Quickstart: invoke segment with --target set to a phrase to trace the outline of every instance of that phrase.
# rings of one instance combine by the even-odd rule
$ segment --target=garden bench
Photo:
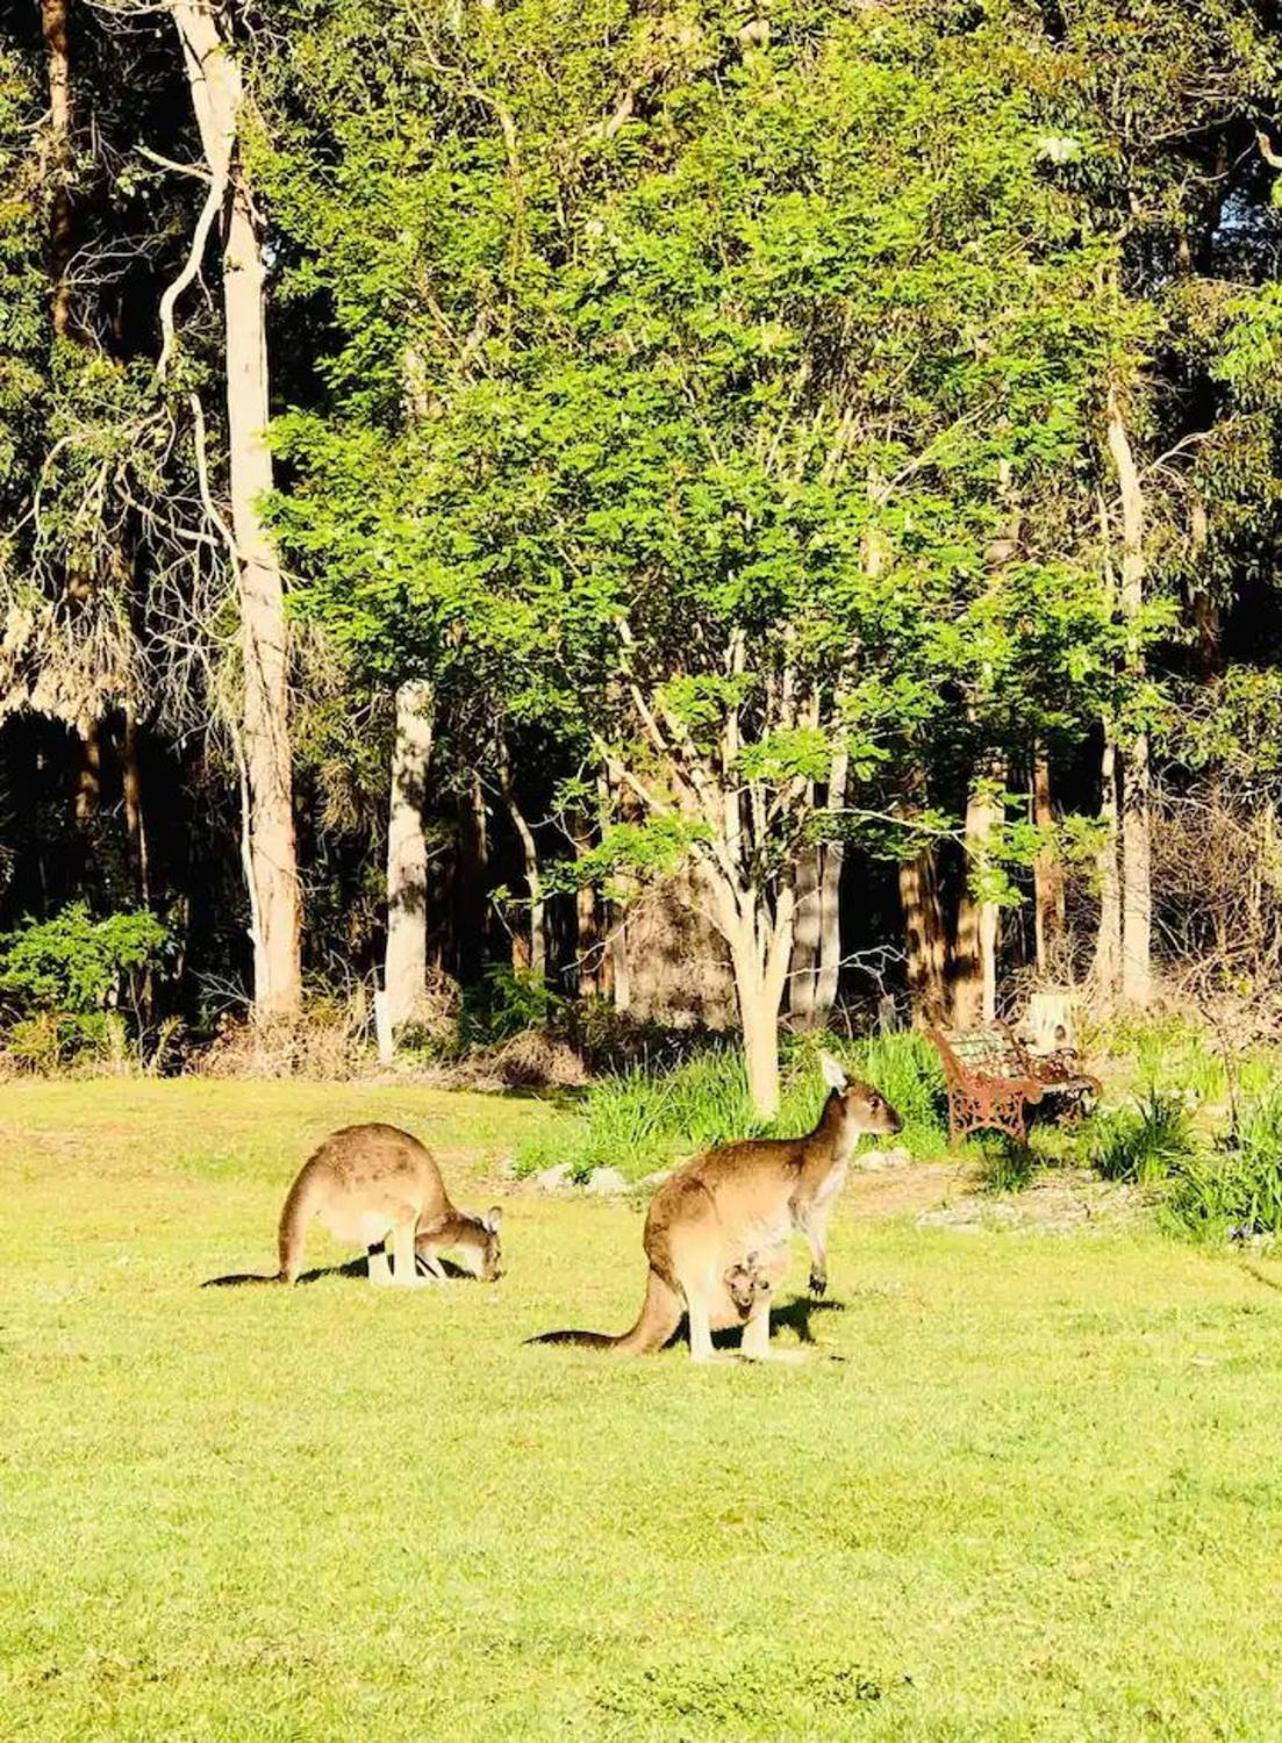
[[[1075,1052],[1066,1048],[1045,1057],[1032,1056],[1006,1025],[1000,1023],[971,1030],[945,1030],[933,1027],[927,1031],[942,1060],[948,1089],[950,1146],[955,1147],[969,1132],[992,1128],[1006,1133],[1022,1145],[1027,1143],[1027,1109],[1050,1098],[1058,1117],[1078,1117],[1100,1097],[1100,1081],[1080,1070]]]

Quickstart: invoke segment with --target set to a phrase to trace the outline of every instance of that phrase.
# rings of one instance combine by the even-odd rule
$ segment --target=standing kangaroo
[[[871,1085],[848,1081],[839,1063],[824,1054],[821,1067],[830,1091],[815,1130],[799,1138],[749,1140],[715,1148],[687,1162],[657,1191],[647,1214],[643,1242],[649,1264],[645,1299],[635,1326],[620,1336],[578,1331],[556,1331],[530,1341],[568,1343],[640,1355],[661,1349],[676,1331],[684,1308],[688,1315],[691,1355],[696,1362],[712,1360],[711,1330],[744,1324],[741,1354],[748,1359],[768,1359],[770,1296],[787,1266],[787,1243],[794,1229],[806,1235],[812,1258],[810,1288],[819,1295],[826,1289],[826,1230],[861,1134],[894,1135],[903,1125],[897,1113]]]
[[[242,1276],[214,1279],[221,1284],[257,1281],[295,1282],[301,1269],[307,1228],[318,1217],[340,1243],[365,1246],[369,1252],[370,1283],[412,1288],[446,1276],[439,1254],[456,1248],[471,1274],[490,1282],[499,1276],[501,1207],[493,1207],[483,1219],[457,1211],[448,1196],[438,1167],[430,1152],[410,1134],[387,1124],[364,1124],[341,1129],[326,1139],[304,1164],[286,1196],[278,1227],[279,1270],[274,1278]],[[423,1261],[429,1277],[418,1276],[415,1255]],[[388,1244],[395,1264],[389,1266]]]

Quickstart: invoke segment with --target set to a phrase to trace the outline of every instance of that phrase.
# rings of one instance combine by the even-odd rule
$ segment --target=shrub
[[[1103,1178],[1152,1186],[1172,1177],[1195,1152],[1190,1112],[1183,1093],[1150,1087],[1139,1095],[1131,1106],[1096,1114],[1087,1130],[1087,1150],[1092,1166]]]
[[[548,1027],[562,1010],[566,1002],[536,972],[498,964],[487,970],[479,987],[465,992],[459,1037],[464,1045],[491,1045],[506,1041],[526,1030]]]
[[[123,1069],[131,1060],[128,1034],[123,1020],[118,1013],[97,1012],[85,1014],[39,1011],[14,1022],[7,1036],[4,1052],[6,1063],[19,1071],[48,1075],[73,1064],[110,1064]]]
[[[3,1053],[5,1064],[20,1071],[51,1072],[78,1063],[108,1064],[120,1068],[137,1063],[141,1034],[133,1047],[121,1006],[139,1016],[146,1006],[149,977],[159,970],[170,941],[167,927],[149,911],[126,911],[96,920],[83,903],[75,903],[44,923],[28,920],[14,932],[0,938],[0,998],[7,1008],[8,1026]]]
[[[1227,1075],[1220,1045],[1206,1025],[1181,1014],[1121,1016],[1113,1018],[1090,1041],[1088,1052],[1123,1060],[1141,1083],[1163,1090],[1172,1089],[1195,1093],[1200,1100],[1218,1100],[1227,1093]]]
[[[574,1119],[530,1141],[517,1156],[518,1171],[525,1174],[553,1163],[567,1163],[576,1179],[584,1179],[597,1167],[612,1166],[635,1179],[713,1145],[751,1136],[794,1135],[814,1127],[826,1094],[817,1065],[821,1047],[841,1057],[851,1073],[874,1082],[905,1119],[901,1142],[916,1154],[935,1154],[944,1144],[938,1109],[943,1082],[932,1050],[919,1035],[899,1034],[853,1043],[840,1043],[830,1036],[797,1038],[785,1055],[780,1112],[774,1121],[765,1122],[752,1109],[741,1049],[725,1040],[670,1066],[636,1064],[608,1076],[587,1092]]]
[[[1216,1151],[1189,1158],[1180,1169],[1168,1203],[1169,1214],[1183,1229],[1205,1238],[1244,1237],[1282,1233],[1282,1081],[1275,1077],[1243,1104],[1236,1130]]]
[[[86,1015],[103,1010],[132,994],[135,1003],[139,1002],[145,975],[159,967],[170,937],[164,923],[148,911],[125,911],[100,919],[93,918],[85,904],[76,902],[45,923],[28,919],[17,931],[0,940],[0,991],[20,1012],[45,1011]]]

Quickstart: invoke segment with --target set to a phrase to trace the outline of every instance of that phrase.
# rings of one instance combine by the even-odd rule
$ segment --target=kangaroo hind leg
[[[415,1248],[416,1218],[412,1216],[394,1226],[392,1237],[393,1255],[393,1275],[391,1281],[397,1288],[412,1288],[428,1286],[428,1279],[420,1276],[417,1270]]]

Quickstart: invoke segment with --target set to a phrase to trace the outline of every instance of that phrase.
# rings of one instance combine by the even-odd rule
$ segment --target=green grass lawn
[[[553,1325],[624,1327],[641,1296],[640,1216],[629,1204],[513,1195],[507,1205],[504,1279],[400,1296],[336,1274],[298,1289],[199,1290],[210,1274],[271,1267],[278,1202],[311,1142],[338,1123],[371,1116],[403,1122],[436,1144],[459,1201],[479,1208],[504,1194],[496,1164],[551,1115],[539,1102],[362,1086],[106,1082],[0,1090],[0,1739],[269,1743],[273,1740],[614,1739],[712,1740],[1282,1738],[1282,1265],[1245,1264],[1151,1236],[922,1230],[853,1181],[837,1221],[830,1274],[842,1310],[815,1314],[806,1366],[693,1368],[682,1350],[633,1364],[520,1341]],[[346,1257],[316,1235],[316,1263]]]

